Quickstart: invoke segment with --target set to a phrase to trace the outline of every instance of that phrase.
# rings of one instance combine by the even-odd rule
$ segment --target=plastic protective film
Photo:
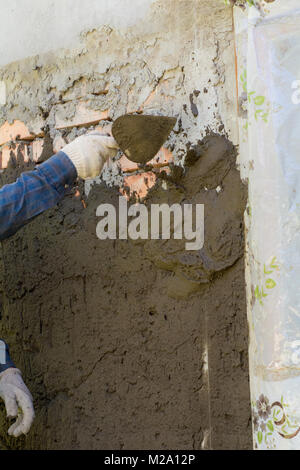
[[[248,180],[249,202],[246,215],[246,234],[247,246],[246,269],[250,345],[249,352],[251,397],[254,447],[262,449],[300,449],[300,2],[296,0],[275,0],[266,7],[263,17],[253,6],[244,13],[235,7],[235,36],[237,60],[238,107],[240,139],[240,164],[242,177]]]

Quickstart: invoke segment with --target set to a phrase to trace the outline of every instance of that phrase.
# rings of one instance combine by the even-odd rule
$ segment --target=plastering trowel
[[[163,116],[139,115],[126,114],[116,119],[112,126],[112,133],[114,138],[127,158],[136,163],[144,164],[151,160],[157,153],[167,139],[177,120],[176,118]]]

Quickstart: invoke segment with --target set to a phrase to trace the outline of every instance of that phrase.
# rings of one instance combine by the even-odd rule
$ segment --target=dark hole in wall
[[[99,204],[109,202],[118,207],[119,192],[102,184],[92,188],[85,210],[80,200],[70,193],[57,207],[44,213],[2,244],[0,280],[5,311],[0,326],[0,336],[8,340],[16,364],[22,370],[34,397],[37,417],[30,434],[18,440],[7,438],[7,425],[2,404],[0,416],[0,448],[34,449],[248,449],[252,447],[248,374],[248,338],[245,300],[243,214],[246,202],[246,190],[235,167],[236,153],[234,147],[223,136],[211,135],[189,150],[186,170],[174,176],[162,175],[168,182],[168,190],[163,190],[160,182],[150,191],[145,203],[205,203],[205,243],[202,251],[186,252],[184,240],[99,240],[96,235],[96,209]],[[21,167],[3,172],[0,185],[14,180]]]

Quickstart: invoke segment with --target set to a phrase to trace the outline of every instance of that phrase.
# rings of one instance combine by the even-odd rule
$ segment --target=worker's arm
[[[63,197],[66,191],[66,185],[72,185],[77,176],[77,172],[75,167],[71,160],[62,152],[59,153],[40,165],[37,169],[23,173],[14,183],[3,186],[0,190],[0,241],[15,233],[21,227],[31,219],[42,212],[56,205]]]
[[[0,241],[16,232],[21,227],[34,217],[57,204],[63,197],[66,191],[66,186],[73,184],[76,177],[89,178],[98,176],[101,172],[104,164],[109,157],[113,157],[118,152],[118,146],[112,137],[104,136],[98,133],[91,133],[77,138],[71,143],[65,146],[61,151],[42,164],[35,170],[23,173],[16,182],[5,186],[0,189]],[[32,397],[22,378],[20,370],[16,368],[10,357],[8,346],[4,341],[0,340],[0,397],[4,400],[8,417],[17,417],[16,421],[10,426],[8,433],[16,437],[28,433],[34,418],[34,410]]]
[[[91,133],[79,137],[63,148],[60,152],[41,164],[35,170],[23,173],[15,183],[3,186],[0,190],[0,241],[12,235],[21,227],[34,217],[57,204],[64,197],[67,185],[72,185],[77,176],[84,178],[91,178],[99,175],[106,160],[116,154],[118,147],[113,138],[95,133]]]

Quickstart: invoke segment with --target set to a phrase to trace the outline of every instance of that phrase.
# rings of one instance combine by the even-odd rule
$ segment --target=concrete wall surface
[[[80,44],[80,36],[83,31],[101,27],[107,24],[119,30],[135,25],[145,16],[154,0],[99,0],[85,0],[84,4],[78,0],[65,0],[61,1],[53,0],[13,0],[9,2],[2,0],[0,2],[2,27],[0,33],[2,49],[0,64],[2,66],[14,61],[62,48],[73,47]]]
[[[37,414],[33,429],[28,436],[17,441],[7,438],[4,409],[1,413],[0,447],[34,449],[97,448],[126,449],[251,448],[244,263],[243,213],[246,202],[246,190],[235,167],[237,152],[235,69],[232,10],[219,0],[72,0],[16,0],[8,2],[0,0],[2,25],[0,36],[3,51],[0,60],[0,153],[1,185],[12,181],[23,171],[48,158],[77,136],[90,129],[109,130],[113,120],[125,112],[177,116],[177,124],[167,142],[145,170],[120,154],[97,180],[84,184],[81,180],[59,206],[43,214],[2,244],[0,270],[1,313],[0,336],[8,341],[15,359],[33,393]],[[96,236],[96,207],[107,200],[115,204],[120,194],[140,199],[146,203],[191,201],[206,204],[206,241],[202,252],[186,252],[179,241],[99,241]]]

